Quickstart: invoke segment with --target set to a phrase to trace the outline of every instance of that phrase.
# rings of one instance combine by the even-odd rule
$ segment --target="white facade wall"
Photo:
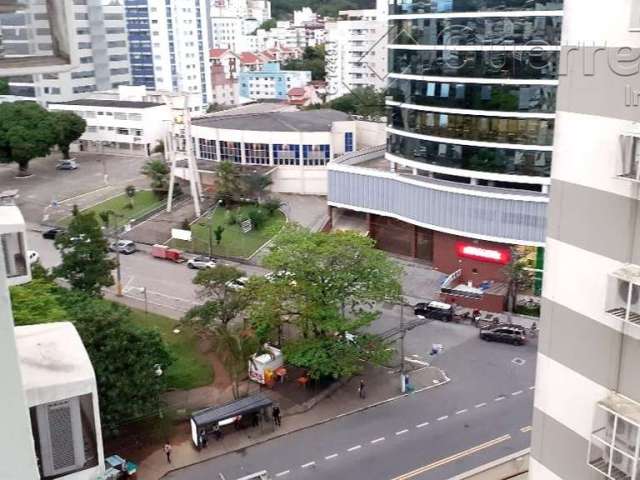
[[[350,11],[350,19],[327,22],[327,41],[326,45],[327,55],[326,61],[327,65],[328,100],[348,94],[353,88],[372,86],[377,89],[384,89],[386,85],[387,63],[387,47],[386,34],[388,29],[386,16],[381,14],[376,10],[363,10],[361,11]]]

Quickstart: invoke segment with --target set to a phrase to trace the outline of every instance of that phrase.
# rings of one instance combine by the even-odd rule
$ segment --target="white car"
[[[74,159],[63,159],[58,162],[56,166],[56,169],[61,170],[74,170],[78,168],[78,166]]]
[[[216,260],[209,257],[199,256],[191,259],[187,261],[187,267],[191,269],[200,269],[215,268],[217,264]]]
[[[27,252],[27,256],[29,264],[32,265],[36,263],[40,260],[40,256],[38,252],[33,250],[28,250]]]
[[[245,288],[247,282],[248,282],[249,278],[244,276],[228,282],[227,281],[226,285],[229,289],[234,290],[241,290]]]

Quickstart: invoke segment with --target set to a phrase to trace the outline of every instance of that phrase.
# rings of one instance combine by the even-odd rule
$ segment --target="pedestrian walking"
[[[200,438],[201,448],[207,448],[208,442],[207,436],[205,431],[206,430],[202,429],[200,434]]]
[[[365,394],[365,382],[361,378],[358,389],[359,397],[362,399],[364,399],[366,395]]]
[[[272,411],[272,412],[274,423],[277,427],[281,426],[280,408],[277,404],[273,406]]]
[[[170,465],[171,461],[171,456],[172,448],[169,442],[167,441],[165,444],[163,449],[166,455],[167,461]]]
[[[222,437],[222,432],[220,427],[218,423],[216,423],[213,428],[214,435],[216,439],[216,441],[219,441]]]

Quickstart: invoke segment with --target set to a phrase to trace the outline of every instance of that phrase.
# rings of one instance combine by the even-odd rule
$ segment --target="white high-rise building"
[[[205,111],[211,100],[211,79],[209,65],[209,51],[211,44],[209,5],[208,0],[168,0],[163,3],[151,0],[126,0],[126,15],[129,34],[129,51],[131,59],[132,81],[133,85],[144,85],[150,89],[189,93],[198,100],[194,105],[190,103],[190,109],[195,112]]]
[[[387,69],[387,9],[385,3],[380,0],[376,9],[340,11],[338,20],[326,23],[327,35],[326,49],[327,77],[328,87],[327,91],[329,100],[349,93],[353,88],[372,86],[377,89],[385,89]]]
[[[79,98],[91,92],[113,88],[131,81],[123,0],[115,0],[107,3],[100,0],[88,0],[81,2],[74,2],[73,15],[67,17],[75,37],[70,47],[74,51],[71,55],[79,59],[78,67],[61,73],[43,73],[10,77],[11,93],[18,96],[33,98],[42,103],[67,101]],[[13,13],[0,15],[0,34],[3,38],[4,54],[8,56],[33,54],[38,51],[54,51],[47,2],[31,2],[26,10]]]

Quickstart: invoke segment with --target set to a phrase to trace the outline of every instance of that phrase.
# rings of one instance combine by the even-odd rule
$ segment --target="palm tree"
[[[259,204],[266,193],[269,186],[271,186],[273,182],[269,176],[258,173],[252,173],[243,179],[245,189],[245,193],[247,197],[257,200]]]
[[[517,296],[519,292],[531,286],[533,282],[533,276],[531,271],[528,267],[526,259],[523,258],[512,248],[511,261],[502,270],[507,280],[508,285],[507,308],[508,311],[513,312],[515,308],[517,300]]]
[[[158,159],[151,159],[145,163],[141,171],[141,173],[150,179],[150,185],[155,195],[161,198],[167,195],[169,184],[169,175],[170,171],[168,166],[165,161]]]
[[[217,195],[217,199],[225,205],[232,202],[236,199],[240,189],[239,180],[235,165],[229,161],[221,161],[216,172],[216,178],[215,182]]]
[[[126,195],[129,199],[129,208],[133,209],[134,205],[134,198],[136,194],[136,189],[134,185],[127,185],[125,188],[125,193]]]
[[[248,363],[252,355],[257,352],[259,345],[258,341],[251,330],[244,330],[238,327],[230,329],[217,326],[214,339],[215,345],[215,352],[232,381],[232,386],[234,399],[240,398],[240,382],[247,373]]]

